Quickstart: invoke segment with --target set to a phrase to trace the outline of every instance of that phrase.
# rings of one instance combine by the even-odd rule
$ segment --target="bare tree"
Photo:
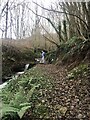
[[[8,24],[8,3],[7,1],[6,8],[6,23],[5,34],[5,38],[7,38],[7,34]]]

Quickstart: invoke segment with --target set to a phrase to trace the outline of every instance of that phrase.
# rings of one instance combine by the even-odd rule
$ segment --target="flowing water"
[[[14,76],[8,77],[11,79],[1,84],[0,85],[0,90],[5,87],[10,80],[17,79],[20,75],[24,74],[27,69],[29,68],[29,64],[26,64],[25,67],[24,71],[20,72],[17,72]]]

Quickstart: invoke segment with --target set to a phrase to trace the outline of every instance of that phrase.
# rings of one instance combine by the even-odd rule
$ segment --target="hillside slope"
[[[38,119],[38,120],[42,118],[44,120],[48,119],[51,120],[58,120],[56,119],[65,120],[79,120],[83,119],[88,120],[90,119],[90,114],[89,110],[90,102],[89,104],[90,99],[89,94],[90,96],[89,89],[90,91],[89,81],[86,74],[83,74],[83,77],[76,76],[77,74],[73,77],[71,76],[74,72],[72,71],[68,73],[64,66],[60,66],[58,69],[55,65],[49,64],[45,65],[41,64],[35,67],[27,72],[27,73],[19,78],[18,79],[16,83],[15,81],[10,82],[8,88],[7,86],[3,92],[4,94],[7,89],[7,93],[10,93],[12,90],[13,99],[12,103],[16,104],[16,101],[20,100],[19,101],[19,105],[20,103],[28,102],[31,104],[31,108],[27,109],[23,116],[21,120],[34,120]],[[21,99],[17,98],[17,100],[14,100],[15,92],[14,94],[15,89],[17,94],[20,90],[22,86],[23,88],[23,92],[28,93],[26,91],[30,90],[30,85],[28,87],[28,80],[32,78],[33,76],[32,82],[29,84],[37,85],[39,84],[41,86],[34,89],[34,90],[31,97],[30,98],[30,94],[27,98],[26,95]],[[86,66],[83,65],[85,70],[84,73],[87,69],[88,70]],[[20,88],[19,88],[16,90],[18,84]],[[11,105],[11,101],[12,100],[8,101]],[[24,81],[25,78],[25,81],[27,77],[27,82]],[[10,89],[10,84],[12,84],[12,86]],[[78,71],[80,71],[81,68],[77,70]],[[13,83],[13,82],[14,82],[14,86]],[[11,97],[10,95],[9,98]]]

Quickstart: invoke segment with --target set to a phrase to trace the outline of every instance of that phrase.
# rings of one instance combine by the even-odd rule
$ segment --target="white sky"
[[[36,2],[41,5],[44,5],[44,7],[49,8],[52,3],[53,3],[54,6],[55,1],[58,1],[56,0],[9,0],[10,4],[12,2],[18,3],[25,2],[27,3],[28,1],[30,4],[29,8],[30,7],[35,13],[35,6],[37,6],[33,3],[32,2],[32,1]],[[1,11],[6,3],[7,3],[8,0],[0,0],[0,10],[1,8],[0,12],[1,14]],[[38,7],[38,14],[42,14],[41,8]],[[32,17],[35,21],[35,16],[31,11],[31,16],[29,17]],[[1,25],[0,26],[2,26],[3,29],[2,23],[3,21],[3,17],[0,22]],[[29,24],[31,22],[31,27],[32,25],[32,21],[30,21],[29,20]],[[2,35],[0,30],[0,32],[0,38]],[[27,15],[26,16],[27,18]],[[10,18],[9,17],[9,19],[10,19]],[[14,35],[13,34],[13,36],[14,36]]]

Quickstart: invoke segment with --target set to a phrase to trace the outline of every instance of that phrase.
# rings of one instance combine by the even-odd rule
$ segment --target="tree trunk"
[[[7,1],[6,8],[6,23],[5,34],[5,38],[7,38],[7,34],[8,24],[8,3]]]
[[[88,37],[90,40],[90,1],[87,3],[88,7],[88,12],[87,16],[88,20],[87,18],[88,28]]]

